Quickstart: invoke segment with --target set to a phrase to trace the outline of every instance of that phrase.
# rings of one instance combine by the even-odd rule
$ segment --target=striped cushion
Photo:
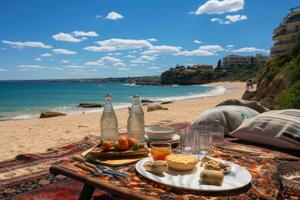
[[[287,110],[283,110],[269,111],[265,113],[259,115],[251,119],[245,120],[240,127],[236,130],[230,133],[231,136],[239,138],[244,140],[253,142],[258,143],[270,145],[282,148],[300,150],[300,110],[292,109]]]

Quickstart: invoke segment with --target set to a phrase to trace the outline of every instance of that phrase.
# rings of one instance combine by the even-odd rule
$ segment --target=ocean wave
[[[126,86],[132,87],[139,86],[134,83],[126,83],[121,85]]]
[[[211,90],[206,92],[200,93],[191,93],[188,95],[183,96],[179,96],[161,97],[155,97],[151,98],[149,97],[146,99],[150,99],[156,101],[176,101],[180,100],[193,99],[209,97],[218,96],[222,95],[226,92],[226,88],[222,86],[216,86]]]

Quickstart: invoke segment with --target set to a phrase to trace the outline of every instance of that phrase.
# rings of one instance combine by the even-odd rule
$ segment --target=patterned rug
[[[46,153],[40,154],[24,154],[17,156],[14,160],[5,161],[0,163],[0,199],[18,199],[22,200],[33,199],[45,199],[58,200],[62,199],[70,200],[77,199],[82,188],[83,184],[61,176],[57,176],[55,177],[49,174],[48,170],[50,165],[61,162],[71,156],[90,148],[98,142],[100,138],[93,136],[87,136],[81,141],[61,147],[51,149],[51,150]],[[96,195],[104,194],[104,192],[97,190]]]
[[[279,152],[278,149],[245,143],[233,138],[226,138],[227,147],[231,147],[238,150],[244,150],[250,152],[257,153],[261,156],[244,155],[238,152],[232,151],[227,151],[216,152],[215,156],[224,159],[233,161],[247,168],[253,176],[252,188],[237,196],[210,197],[188,194],[182,191],[174,191],[170,188],[147,181],[135,173],[134,165],[127,166],[120,170],[132,176],[129,180],[121,182],[114,180],[106,180],[116,185],[145,193],[150,196],[157,197],[161,199],[277,199],[292,199],[291,192],[285,194],[284,185],[277,181],[282,175],[282,171],[286,171],[285,168],[290,169],[290,165],[283,167],[278,172],[277,167],[289,161],[299,169],[299,164],[298,156],[291,156],[291,152]],[[53,148],[46,153],[40,154],[25,154],[17,156],[15,159],[3,162],[0,162],[0,199],[41,200],[70,200],[77,199],[83,186],[81,183],[62,176],[52,176],[48,170],[50,165],[68,162],[70,156],[81,152],[93,146],[98,143],[99,138],[94,136],[87,136],[81,141],[61,147]],[[106,200],[106,193],[96,189],[94,196],[99,196]],[[189,123],[181,123],[171,125],[178,129],[186,127]],[[299,193],[292,191],[295,196],[296,200]]]
[[[42,200],[69,200],[78,199],[81,190],[83,186],[81,183],[62,176],[54,176],[50,174],[48,170],[51,165],[63,162],[68,159],[72,155],[77,154],[92,147],[99,142],[99,137],[93,136],[87,136],[82,140],[72,144],[66,145],[62,147],[52,148],[46,153],[40,154],[26,154],[18,155],[15,159],[2,162],[0,162],[0,199],[5,199],[10,200],[14,199],[23,200],[33,200],[37,199]],[[171,124],[172,127],[179,129],[186,127],[189,123],[183,122],[184,123]],[[93,196],[100,196],[106,192],[97,190]],[[163,124],[170,124],[169,120],[160,123]]]

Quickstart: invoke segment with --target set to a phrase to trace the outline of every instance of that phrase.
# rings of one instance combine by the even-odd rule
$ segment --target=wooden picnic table
[[[87,200],[91,199],[96,188],[110,193],[119,197],[120,197],[139,200],[146,199],[157,199],[143,194],[135,193],[127,189],[121,188],[101,179],[87,175],[85,172],[78,169],[78,171],[74,171],[73,169],[67,168],[71,166],[63,165],[56,165],[50,167],[50,173],[54,175],[62,175],[66,176],[83,183],[84,185],[82,190],[80,194],[79,200]]]
[[[212,199],[211,195],[215,199],[258,199],[262,198],[267,199],[274,199],[278,197],[277,195],[281,192],[276,179],[277,167],[283,162],[290,160],[294,162],[299,162],[299,158],[283,153],[261,147],[230,142],[226,142],[225,148],[214,151],[213,156],[219,158],[233,162],[246,168],[252,174],[252,182],[245,187],[235,191],[223,193],[198,193],[177,189],[150,181],[138,174],[135,170],[135,164],[131,164],[127,166],[117,167],[113,168],[116,170],[129,175],[128,178],[117,179],[106,175],[96,176],[89,172],[75,166],[78,161],[71,159],[65,160],[61,163],[51,166],[49,170],[52,175],[62,175],[73,179],[83,183],[84,185],[79,198],[80,200],[91,199],[96,188],[102,190],[113,196],[126,199],[184,199]]]

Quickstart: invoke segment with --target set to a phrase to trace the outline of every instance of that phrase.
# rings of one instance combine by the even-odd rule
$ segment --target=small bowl
[[[176,134],[176,130],[175,128],[167,127],[151,126],[153,127],[146,127],[145,129],[145,133],[149,139],[154,140],[169,140],[173,138]]]

